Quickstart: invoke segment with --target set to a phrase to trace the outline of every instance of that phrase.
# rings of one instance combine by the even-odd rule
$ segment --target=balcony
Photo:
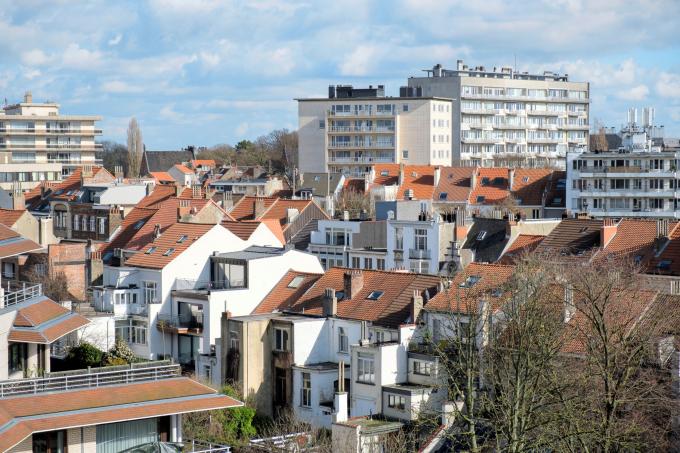
[[[328,148],[357,149],[394,149],[394,142],[357,142],[353,143],[347,142],[332,142],[328,144]]]
[[[181,375],[180,366],[166,361],[158,361],[156,362],[146,362],[115,367],[108,367],[53,373],[46,377],[40,378],[0,381],[0,398],[22,395],[32,395],[44,393],[110,386],[148,381],[155,381],[177,377]]]
[[[179,291],[204,291],[217,290],[240,289],[246,288],[244,279],[218,280],[206,280],[184,279],[176,279],[172,290]]]
[[[431,256],[430,251],[431,250],[415,249],[409,249],[409,259],[416,260],[429,260]]]
[[[368,156],[360,157],[339,157],[331,156],[329,162],[332,163],[357,164],[370,163],[393,163],[395,162],[393,157],[372,157]]]
[[[381,111],[362,111],[338,112],[334,112],[330,110],[327,113],[329,117],[385,117],[396,116],[397,110]]]
[[[28,285],[24,282],[11,282],[7,281],[3,286],[5,292],[2,296],[3,306],[15,305],[42,295],[42,284]]]
[[[349,126],[330,126],[329,132],[334,133],[392,133],[396,130],[394,127],[385,127]]]
[[[156,325],[160,331],[181,334],[202,335],[203,329],[203,313],[192,315],[170,315],[160,314],[158,315]]]

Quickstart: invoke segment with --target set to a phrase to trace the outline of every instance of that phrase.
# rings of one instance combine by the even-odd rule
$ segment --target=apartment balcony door
[[[56,431],[34,434],[32,440],[33,450],[32,448],[33,453],[67,453],[67,439],[66,430],[59,430],[61,431]]]
[[[200,344],[200,337],[192,335],[186,335],[180,334],[178,337],[178,362],[185,367],[194,367],[198,356]]]
[[[275,383],[274,402],[275,406],[280,408],[284,407],[288,405],[288,374],[286,369],[277,367],[275,369]]]

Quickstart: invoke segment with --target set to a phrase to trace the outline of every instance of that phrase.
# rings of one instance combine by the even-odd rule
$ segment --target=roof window
[[[490,184],[490,178],[487,177],[483,177],[481,183],[482,186],[485,186]]]
[[[485,196],[480,196],[482,195],[478,196],[477,197],[476,202],[479,203],[483,203],[485,200]]]
[[[139,220],[134,224],[133,229],[138,230],[144,225],[145,221],[143,220]]]
[[[295,276],[290,282],[287,286],[289,288],[298,288],[302,283],[304,281],[304,277],[302,276]]]
[[[525,183],[528,183],[530,178],[528,177],[530,176],[527,176],[523,177],[522,181]]]
[[[174,248],[170,248],[164,252],[163,256],[170,256],[175,250]]]
[[[382,291],[372,291],[367,297],[367,299],[372,300],[377,300],[385,293]]]
[[[477,241],[483,241],[487,234],[487,231],[485,230],[481,230],[483,231],[480,231],[476,238]]]
[[[439,199],[442,200],[446,200],[448,195],[448,193],[447,192],[443,192],[439,194]]]
[[[467,277],[465,281],[459,285],[462,288],[470,288],[472,287],[481,280],[481,276],[478,276],[472,275]]]
[[[389,176],[389,171],[387,170],[383,170],[380,172],[381,176]]]
[[[185,242],[188,238],[188,236],[186,235],[182,235],[178,238],[177,243],[181,243]]]
[[[153,253],[157,248],[156,246],[153,246],[146,250],[145,254],[149,255]]]

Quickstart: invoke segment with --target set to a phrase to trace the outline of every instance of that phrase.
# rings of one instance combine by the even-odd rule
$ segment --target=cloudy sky
[[[124,142],[127,122],[133,115],[140,121],[146,145],[151,149],[174,149],[190,144],[207,146],[255,137],[276,128],[295,129],[297,107],[293,98],[325,95],[331,83],[386,84],[388,93],[395,96],[407,77],[439,63],[452,68],[458,58],[471,65],[498,66],[517,64],[518,70],[567,72],[572,80],[591,81],[592,116],[609,126],[621,125],[628,106],[655,106],[658,123],[666,125],[666,136],[680,136],[680,0],[383,0],[316,1],[312,0],[156,0],[140,1],[0,0],[0,100],[19,101],[25,90],[32,90],[35,100],[54,100],[61,103],[63,113],[103,115],[104,138]]]

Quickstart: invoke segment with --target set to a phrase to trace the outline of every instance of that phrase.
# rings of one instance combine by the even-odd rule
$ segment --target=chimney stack
[[[182,186],[178,183],[176,183],[175,186],[175,197],[180,197],[184,188],[183,186]]]
[[[615,220],[610,218],[604,218],[603,225],[600,231],[600,246],[603,248],[607,246],[616,234],[617,230],[617,224]]]
[[[338,389],[334,396],[334,412],[332,418],[334,423],[340,423],[348,421],[348,395],[345,389],[345,366],[344,361],[340,360],[338,364]]]
[[[438,166],[434,168],[434,187],[436,188],[438,185],[440,180],[441,174],[441,167]]]
[[[29,103],[29,104],[33,102],[32,98],[32,94],[31,91],[26,91],[24,97],[24,103]]]
[[[514,170],[514,168],[510,168],[508,172],[508,184],[509,190],[511,193],[514,189],[515,168]]]
[[[350,299],[355,297],[362,288],[364,283],[364,279],[363,272],[358,269],[352,269],[345,272],[343,277],[344,289],[344,295],[346,299]]]
[[[233,196],[232,192],[231,192],[226,191],[222,192],[222,208],[227,211],[231,209],[233,206]]]
[[[335,289],[331,288],[326,288],[324,292],[323,307],[323,316],[332,317],[337,315],[337,299]]]
[[[155,224],[154,229],[153,236],[153,240],[160,238],[161,234],[161,224]]]
[[[199,184],[193,184],[192,187],[192,198],[195,199],[200,199],[201,197],[201,185]]]
[[[12,187],[13,188],[12,195],[12,208],[15,210],[25,210],[25,197],[21,186],[21,182],[15,180]]]
[[[254,205],[254,211],[255,219],[258,219],[264,214],[265,208],[264,198],[257,196]]]
[[[479,170],[475,167],[473,167],[473,170],[471,174],[471,184],[470,186],[471,190],[474,190],[477,184],[477,170]]]
[[[399,167],[398,184],[400,187],[404,184],[405,176],[405,164],[403,163],[401,163]]]
[[[414,290],[412,295],[411,314],[411,322],[416,323],[424,304],[422,295],[419,290]]]
[[[124,176],[123,169],[123,167],[119,165],[116,165],[114,168],[114,175],[115,177],[119,182],[123,180]]]
[[[191,205],[190,200],[186,199],[182,199],[179,201],[179,205],[177,209],[177,220],[181,222],[184,219],[191,214]]]

